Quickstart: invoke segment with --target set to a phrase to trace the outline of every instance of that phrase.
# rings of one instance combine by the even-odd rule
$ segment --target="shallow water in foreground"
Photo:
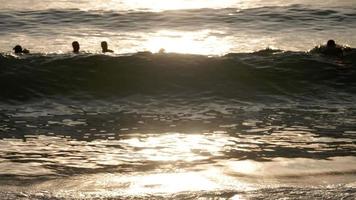
[[[35,108],[42,105],[25,105],[8,111],[7,116],[1,118],[2,139],[0,143],[1,191],[0,195],[2,199],[25,199],[29,198],[40,199],[112,198],[193,199],[200,198],[263,199],[269,198],[314,199],[354,199],[356,192],[355,186],[356,174],[356,150],[355,109],[354,105],[327,107],[316,105],[246,105],[220,100],[203,104],[196,106],[170,106],[160,100],[156,100],[161,109],[145,113],[127,110],[112,112],[83,106],[84,102],[79,105],[46,104],[57,109],[44,113],[36,112]],[[184,110],[191,109],[191,113]]]

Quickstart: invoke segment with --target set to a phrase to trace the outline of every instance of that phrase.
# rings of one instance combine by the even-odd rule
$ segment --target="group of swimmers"
[[[351,48],[349,48],[339,45],[333,40],[328,40],[326,44],[318,47],[316,47],[310,52],[315,53],[319,53],[328,56],[342,57],[344,53],[344,51],[346,51]],[[26,49],[22,49],[21,45],[17,45],[13,48],[15,54],[16,53],[17,54],[21,53],[26,54],[30,53],[30,51]],[[101,42],[102,53],[112,53],[115,51],[108,49],[108,44],[105,40]],[[78,41],[73,41],[72,43],[73,53],[77,53],[76,54],[80,52],[80,45]],[[164,49],[160,49],[160,53],[164,53]]]
[[[112,53],[115,51],[108,49],[108,43],[106,41],[102,41],[101,43],[102,53]],[[73,53],[79,53],[80,47],[79,42],[75,41],[73,41],[72,44],[73,49]]]
[[[16,45],[13,49],[14,53],[17,54],[28,54],[31,52],[27,49],[23,49],[22,46],[18,45]],[[114,51],[108,48],[108,43],[106,41],[102,41],[101,43],[102,53],[114,53]],[[72,43],[73,53],[80,53],[80,45],[78,41],[73,41]]]

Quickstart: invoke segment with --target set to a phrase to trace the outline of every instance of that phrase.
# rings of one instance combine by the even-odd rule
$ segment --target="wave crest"
[[[252,53],[229,54],[221,57],[209,57],[198,55],[174,54],[152,54],[148,52],[130,55],[112,56],[87,54],[75,56],[71,55],[35,55],[15,57],[10,55],[0,55],[0,96],[0,100],[15,99],[27,99],[37,97],[43,97],[55,95],[72,95],[76,96],[91,95],[117,96],[140,93],[178,93],[193,92],[232,95],[243,92],[255,95],[261,92],[269,94],[280,94],[304,92],[311,89],[315,90],[326,87],[339,89],[354,93],[356,88],[355,69],[356,62],[354,54],[347,56],[342,60],[335,60],[305,53],[297,52],[283,52],[269,49]]]

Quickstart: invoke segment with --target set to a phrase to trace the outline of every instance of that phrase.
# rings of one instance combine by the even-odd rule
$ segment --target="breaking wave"
[[[341,59],[333,59],[302,52],[287,52],[267,49],[252,53],[229,54],[221,57],[210,57],[198,55],[176,54],[153,54],[149,52],[144,52],[127,55],[117,55],[113,56],[89,54],[78,55],[58,54],[46,55],[42,54],[17,56],[4,54],[0,56],[0,99],[4,101],[13,99],[18,100],[23,100],[61,95],[80,97],[118,96],[134,94],[178,94],[195,93],[221,95],[236,97],[243,95],[269,94],[274,95],[290,95],[304,93],[310,91],[340,91],[354,94],[356,90],[356,60],[353,52]]]

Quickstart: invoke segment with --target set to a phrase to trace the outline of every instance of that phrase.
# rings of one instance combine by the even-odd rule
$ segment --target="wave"
[[[354,28],[356,19],[355,8],[320,8],[308,7],[304,5],[293,5],[284,7],[278,6],[263,7],[238,10],[235,8],[228,8],[214,9],[208,8],[200,9],[174,10],[158,12],[139,11],[127,12],[92,10],[87,11],[76,9],[55,9],[43,10],[11,11],[0,13],[0,30],[9,32],[16,31],[20,29],[24,30],[35,31],[32,29],[40,29],[44,26],[50,27],[54,24],[58,27],[75,27],[88,25],[111,30],[118,30],[135,31],[144,29],[151,30],[170,28],[188,30],[196,30],[196,24],[208,29],[216,29],[216,26],[224,26],[228,25],[237,29],[250,29],[257,26],[270,31],[275,31],[275,25],[280,29],[284,28],[288,29],[292,26],[307,28],[311,25],[318,30],[327,30],[331,27],[337,26]]]
[[[351,53],[343,59],[334,59],[301,52],[286,52],[267,49],[252,53],[227,54],[221,57],[210,57],[199,55],[177,54],[173,53],[165,54],[153,54],[149,52],[144,52],[128,55],[119,55],[113,56],[89,54],[78,55],[62,54],[45,55],[41,54],[16,56],[4,54],[0,56],[0,100],[18,99],[22,100],[60,95],[66,95],[78,97],[88,95],[96,97],[101,96],[118,96],[142,93],[155,94],[204,93],[233,96],[239,93],[254,95],[259,93],[284,95],[314,90],[322,92],[327,87],[331,90],[341,91],[356,94],[356,64],[355,53]]]

